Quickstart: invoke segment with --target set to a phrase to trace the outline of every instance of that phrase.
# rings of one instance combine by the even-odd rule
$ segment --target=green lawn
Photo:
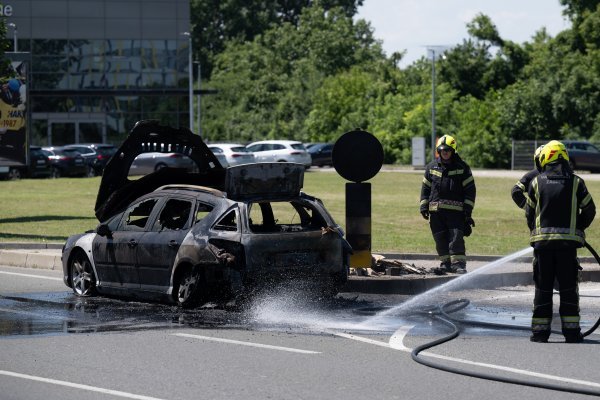
[[[97,221],[94,215],[94,206],[100,178],[62,178],[13,181],[0,181],[0,242],[28,241],[62,243],[69,235],[96,228]],[[374,252],[434,253],[434,245],[427,222],[418,213],[422,174],[407,172],[381,172],[370,181],[372,188],[372,248]],[[467,254],[505,255],[528,246],[528,234],[523,211],[517,208],[511,200],[510,191],[516,180],[512,178],[482,178],[476,178],[477,199],[473,217],[476,223],[472,237],[467,238]],[[334,172],[309,172],[305,174],[304,191],[320,198],[338,222],[345,227],[345,180]],[[600,224],[595,221],[587,232],[589,244],[600,246]],[[600,182],[586,182],[597,204],[600,204]]]

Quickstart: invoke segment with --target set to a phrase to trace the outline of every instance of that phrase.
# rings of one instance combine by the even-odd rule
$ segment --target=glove
[[[422,216],[425,220],[429,220],[429,215],[430,215],[428,210],[421,210],[420,212]]]
[[[472,232],[472,227],[476,226],[474,220],[470,217],[466,217],[465,220],[465,225],[463,234],[466,237],[470,236]]]

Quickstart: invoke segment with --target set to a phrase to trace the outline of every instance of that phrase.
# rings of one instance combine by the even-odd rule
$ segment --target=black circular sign
[[[333,165],[339,175],[346,179],[357,183],[366,181],[374,177],[382,167],[384,154],[382,145],[376,137],[368,132],[360,130],[354,130],[344,134],[338,139],[334,145],[332,153],[332,159]]]

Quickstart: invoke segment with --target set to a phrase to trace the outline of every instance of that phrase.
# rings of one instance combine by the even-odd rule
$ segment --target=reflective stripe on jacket
[[[584,181],[559,164],[552,164],[547,166],[546,170],[532,180],[529,189],[526,210],[527,221],[531,231],[529,243],[536,248],[542,248],[550,246],[579,247],[583,246],[585,239],[584,229],[590,225],[595,215],[595,206],[592,198],[587,189]]]
[[[433,212],[440,210],[464,211],[466,215],[470,215],[475,204],[476,190],[474,179],[470,167],[455,153],[452,162],[448,164],[443,164],[439,158],[429,163],[426,168],[422,183],[420,207],[421,211],[427,210]]]

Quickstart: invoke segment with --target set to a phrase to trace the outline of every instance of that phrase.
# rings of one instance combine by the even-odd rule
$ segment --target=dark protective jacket
[[[535,249],[554,248],[564,248],[583,247],[585,240],[584,230],[591,224],[595,216],[595,204],[586,187],[584,180],[572,173],[566,162],[560,162],[547,165],[542,173],[532,180],[529,187],[527,204],[525,208],[528,225],[531,231],[530,238],[530,243]]]
[[[475,183],[470,167],[456,154],[454,154],[449,164],[442,163],[440,157],[429,163],[426,167],[422,185],[421,193],[420,210],[423,211],[435,212],[439,210],[448,210],[464,212],[466,217],[470,217],[475,203],[476,191]]]
[[[541,173],[536,169],[534,169],[526,173],[514,186],[511,191],[512,198],[516,205],[520,208],[524,208],[526,204],[527,200],[527,195],[528,191],[531,181]]]

